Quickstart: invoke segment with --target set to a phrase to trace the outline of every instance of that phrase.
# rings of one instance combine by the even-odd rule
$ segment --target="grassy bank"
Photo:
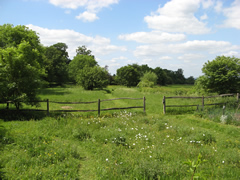
[[[153,89],[141,89],[111,86],[106,91],[85,91],[78,87],[55,88],[43,90],[40,94],[41,98],[48,98],[55,101],[76,101],[80,99],[84,101],[90,101],[98,99],[108,99],[120,97],[146,97],[147,108],[146,114],[142,114],[142,109],[136,110],[104,112],[101,117],[97,117],[97,113],[71,113],[53,114],[49,117],[42,116],[41,118],[21,121],[17,120],[7,121],[1,120],[0,129],[0,138],[1,152],[0,157],[1,167],[0,171],[2,179],[190,179],[193,175],[198,176],[202,179],[239,179],[240,157],[240,130],[236,125],[224,124],[219,121],[214,121],[200,113],[193,113],[173,115],[169,112],[166,116],[162,114],[162,97],[167,94],[174,95],[181,90],[188,94],[193,90],[189,87],[161,87]],[[103,106],[116,106],[135,105],[140,102],[122,101],[109,102]],[[50,106],[53,110],[61,107]],[[198,164],[197,169],[193,166]]]

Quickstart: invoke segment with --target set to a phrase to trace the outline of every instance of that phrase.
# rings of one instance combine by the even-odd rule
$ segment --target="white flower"
[[[152,158],[152,156],[148,156],[151,158]]]
[[[202,135],[205,136],[205,134]]]
[[[108,162],[108,158],[106,158],[107,163]]]
[[[222,161],[222,163],[225,163],[225,161]]]
[[[135,145],[135,143],[132,144]]]

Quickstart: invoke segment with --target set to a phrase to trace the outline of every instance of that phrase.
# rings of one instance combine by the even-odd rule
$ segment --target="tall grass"
[[[186,162],[196,162],[200,153],[206,162],[198,166],[195,173],[199,173],[200,179],[240,179],[240,143],[239,139],[240,133],[239,128],[235,126],[212,121],[202,113],[173,115],[168,112],[167,116],[162,114],[162,98],[165,94],[162,87],[151,89],[142,89],[111,86],[103,91],[84,91],[79,87],[48,89],[41,92],[41,98],[47,98],[57,101],[78,101],[78,98],[88,101],[92,101],[99,98],[108,99],[122,97],[146,97],[147,110],[144,115],[142,109],[136,110],[103,112],[99,118],[96,113],[91,114],[77,113],[69,113],[53,114],[49,117],[43,117],[39,120],[29,120],[0,121],[0,178],[5,179],[191,179],[193,174]],[[135,101],[116,100],[108,106],[128,106],[135,105]],[[189,87],[187,91],[192,91]],[[50,107],[54,109],[59,107]],[[59,93],[58,97],[55,92]]]

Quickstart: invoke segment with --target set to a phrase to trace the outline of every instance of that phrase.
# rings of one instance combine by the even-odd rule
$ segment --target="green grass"
[[[165,115],[162,114],[162,97],[167,94],[172,97],[175,91],[179,88],[188,94],[193,89],[184,86],[174,87],[161,87],[150,89],[144,89],[110,86],[107,90],[93,91],[84,91],[81,87],[51,88],[43,90],[40,95],[42,99],[47,98],[53,101],[93,101],[97,99],[109,99],[121,97],[146,97],[146,103],[147,107],[146,114],[142,113],[142,109],[136,109],[125,111],[103,111],[100,117],[97,117],[97,112],[91,113],[66,113],[56,114],[52,113],[50,117],[42,116],[36,120],[30,118],[7,121],[2,118],[0,122],[0,178],[5,179],[191,179],[192,175],[190,168],[185,162],[196,162],[200,153],[206,162],[200,164],[195,173],[200,173],[200,179],[240,179],[240,129],[233,123],[224,124],[210,118],[202,112],[176,114],[173,111]],[[116,106],[133,106],[143,101],[117,100],[104,105],[105,107]],[[221,116],[222,111],[215,110],[214,114]],[[52,110],[59,107],[51,105]],[[230,107],[225,113],[230,112]]]

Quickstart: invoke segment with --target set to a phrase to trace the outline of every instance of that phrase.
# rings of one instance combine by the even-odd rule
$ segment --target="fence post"
[[[144,95],[143,100],[143,110],[145,114],[146,106],[145,101],[146,99]]]
[[[100,116],[100,99],[98,99],[98,116]]]
[[[165,96],[163,96],[163,114],[167,113],[166,112],[165,100]]]
[[[49,99],[47,99],[47,116],[49,116]]]
[[[9,109],[9,101],[7,101],[7,105],[6,109]]]
[[[204,110],[204,96],[202,96],[202,110]]]

